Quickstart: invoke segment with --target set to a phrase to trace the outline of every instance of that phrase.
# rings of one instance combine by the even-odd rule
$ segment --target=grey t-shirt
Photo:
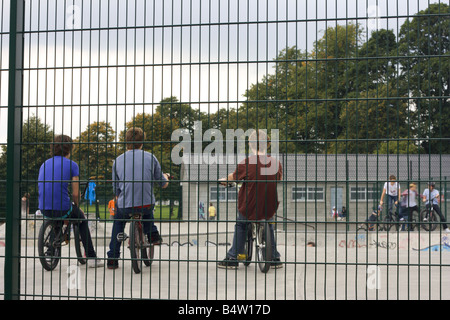
[[[112,171],[112,177],[114,193],[118,196],[117,203],[118,208],[128,208],[148,206],[155,203],[155,197],[153,191],[154,184],[158,184],[162,187],[167,181],[162,172],[160,164],[154,155],[148,152],[137,149],[128,151],[116,158],[113,164]]]

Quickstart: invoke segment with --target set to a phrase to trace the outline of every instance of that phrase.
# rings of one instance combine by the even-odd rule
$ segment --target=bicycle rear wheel
[[[427,231],[434,231],[437,227],[437,217],[436,219],[437,214],[435,213],[433,208],[425,208],[421,211],[420,215],[420,219],[423,223],[422,224],[422,228]]]
[[[50,271],[54,270],[58,264],[61,257],[61,246],[57,243],[60,241],[62,229],[59,222],[48,220],[42,224],[40,230],[38,240],[38,249],[39,259],[42,266],[45,270]]]
[[[130,253],[131,257],[132,267],[135,273],[140,273],[142,269],[142,257],[141,244],[143,243],[142,234],[142,224],[134,219],[132,219],[130,225],[130,232],[129,245]]]
[[[79,226],[77,223],[73,223],[72,226],[73,226],[74,238],[75,249],[77,257],[78,262],[82,265],[86,264],[86,259],[83,254],[81,247],[81,239],[80,235]]]
[[[256,249],[258,264],[260,271],[264,273],[267,273],[271,266],[272,260],[272,240],[268,223],[258,223],[256,227],[257,228],[256,237]]]

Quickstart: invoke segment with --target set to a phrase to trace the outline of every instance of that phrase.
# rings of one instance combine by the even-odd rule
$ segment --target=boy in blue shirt
[[[48,159],[41,165],[38,178],[39,200],[39,209],[45,217],[52,218],[66,218],[79,219],[79,227],[81,239],[84,247],[89,267],[99,267],[104,263],[97,259],[96,253],[94,249],[87,221],[83,213],[78,207],[80,198],[79,187],[79,168],[76,162],[69,159],[73,148],[71,137],[60,135],[55,137],[52,149],[52,158]],[[72,190],[72,199],[70,198],[69,187],[69,183]]]
[[[440,219],[443,224],[443,228],[445,232],[450,233],[450,230],[447,225],[446,222],[445,218],[441,212],[439,205],[439,191],[435,189],[435,183],[431,181],[428,185],[428,189],[425,189],[423,195],[423,202],[427,202],[426,203],[427,208],[433,208],[435,212],[439,215]],[[424,221],[428,221],[427,216],[424,220]]]
[[[112,173],[113,188],[117,198],[116,202],[117,210],[115,215],[109,248],[107,265],[109,269],[114,269],[118,268],[118,259],[120,256],[120,249],[121,245],[117,238],[117,235],[124,232],[125,225],[131,214],[138,212],[142,213],[144,232],[148,237],[148,241],[154,243],[158,241],[159,235],[153,222],[153,210],[155,203],[155,197],[153,191],[154,184],[158,184],[163,188],[167,188],[169,177],[167,174],[163,174],[159,162],[153,154],[142,150],[145,139],[145,132],[140,128],[131,128],[126,133],[127,151],[116,159],[113,164]]]

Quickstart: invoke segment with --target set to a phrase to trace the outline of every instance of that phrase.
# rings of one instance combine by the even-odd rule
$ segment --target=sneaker
[[[280,262],[280,258],[277,258],[273,260],[271,264],[271,268],[274,269],[283,268],[283,265],[281,261]]]
[[[87,260],[87,264],[89,268],[95,268],[104,266],[104,262],[101,260],[96,258],[92,258]]]
[[[107,264],[107,268],[110,269],[117,269],[119,266],[118,260],[116,259],[108,259]]]
[[[151,243],[154,245],[161,245],[162,241],[162,237],[160,236],[159,232],[155,232],[151,234]]]
[[[450,229],[448,228],[447,227],[444,231],[444,232],[449,233],[450,233]]]
[[[238,261],[239,260],[228,258],[228,257],[223,260],[224,261],[218,262],[217,266],[218,268],[229,269],[238,269],[239,264]]]

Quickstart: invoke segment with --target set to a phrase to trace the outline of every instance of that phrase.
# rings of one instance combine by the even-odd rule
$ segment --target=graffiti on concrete
[[[416,251],[427,252],[425,251],[440,252],[450,252],[450,238],[447,236],[443,236],[440,244],[433,245],[420,249],[413,249]]]

